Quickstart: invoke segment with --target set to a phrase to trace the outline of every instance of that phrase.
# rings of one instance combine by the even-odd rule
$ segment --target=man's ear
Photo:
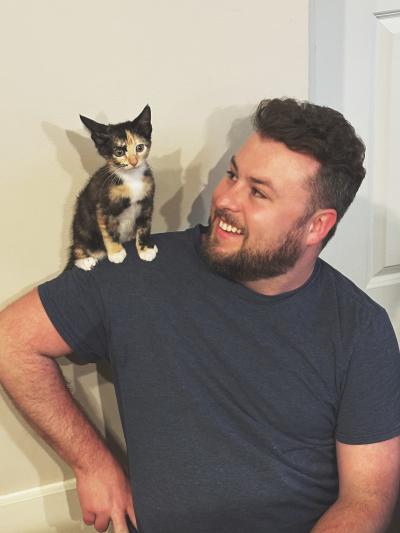
[[[335,224],[337,220],[337,215],[336,210],[332,209],[321,209],[316,212],[312,217],[306,241],[306,244],[310,245],[314,245],[320,243],[325,237],[331,229]]]

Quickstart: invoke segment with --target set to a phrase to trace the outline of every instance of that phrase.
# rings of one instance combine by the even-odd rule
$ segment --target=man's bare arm
[[[337,442],[337,456],[339,475],[339,498],[335,503],[321,518],[313,529],[311,533],[383,533],[388,525],[397,499],[400,475],[400,436],[389,440],[372,444],[362,445],[348,445]]]
[[[37,290],[33,290],[0,313],[0,382],[20,411],[42,436],[72,468],[77,478],[77,485],[84,521],[89,524],[93,524],[98,531],[105,531],[111,518],[116,533],[127,531],[124,514],[129,514],[132,522],[136,525],[129,482],[117,461],[113,457],[105,445],[101,437],[78,406],[66,386],[62,375],[54,358],[67,354],[72,351],[55,329],[43,308]]]

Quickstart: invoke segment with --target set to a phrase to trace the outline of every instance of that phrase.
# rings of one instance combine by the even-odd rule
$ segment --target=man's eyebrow
[[[263,178],[263,179],[252,177],[250,177],[250,179],[253,183],[261,185],[263,185],[269,188],[276,194],[278,193],[272,184],[272,181],[268,178]]]
[[[234,154],[231,158],[231,163],[237,173],[238,170],[238,168]]]
[[[249,179],[254,183],[256,184],[263,185],[269,188],[273,191],[274,194],[278,194],[270,179],[266,177],[266,178],[259,179],[261,178],[250,177]],[[231,163],[236,172],[238,172],[238,166],[234,155],[231,158]]]

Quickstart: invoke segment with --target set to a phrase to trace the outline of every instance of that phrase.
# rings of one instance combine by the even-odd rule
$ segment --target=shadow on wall
[[[72,216],[77,195],[86,183],[89,178],[104,162],[95,149],[93,142],[89,135],[84,136],[74,131],[68,130],[66,131],[58,126],[44,121],[42,125],[45,134],[54,146],[56,150],[57,159],[61,166],[70,177],[70,191],[65,201],[63,221],[60,242],[61,246],[60,251],[60,265],[65,266],[69,254],[68,249],[71,243],[71,236]],[[56,175],[54,179],[60,179],[60,175]]]
[[[254,109],[249,108],[239,111],[236,107],[225,110],[221,116],[218,112],[211,116],[208,122],[208,131],[217,133],[222,124],[224,128],[230,126],[227,137],[227,148],[223,155],[218,160],[214,167],[208,172],[208,179],[202,191],[193,202],[192,207],[187,219],[191,227],[201,221],[205,223],[208,219],[212,194],[217,184],[225,174],[232,156],[234,155],[252,132],[250,115]],[[201,161],[206,157],[207,151],[207,146],[198,154],[197,159]],[[237,118],[239,115],[245,115],[244,118]]]
[[[155,211],[161,214],[167,231],[174,231],[201,223],[207,223],[211,196],[216,185],[225,173],[230,159],[251,132],[251,122],[249,116],[254,109],[249,106],[244,108],[232,107],[214,111],[206,121],[204,146],[195,156],[185,169],[181,165],[181,150],[159,158],[151,156],[151,163],[156,179],[156,202]],[[205,162],[217,161],[212,168],[204,170]],[[221,154],[221,148],[225,139],[226,150]]]

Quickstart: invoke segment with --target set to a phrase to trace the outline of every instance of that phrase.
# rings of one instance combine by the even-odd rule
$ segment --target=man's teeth
[[[242,230],[239,229],[239,228],[229,225],[221,220],[220,219],[219,226],[220,228],[227,232],[237,233],[238,234],[242,234]]]

